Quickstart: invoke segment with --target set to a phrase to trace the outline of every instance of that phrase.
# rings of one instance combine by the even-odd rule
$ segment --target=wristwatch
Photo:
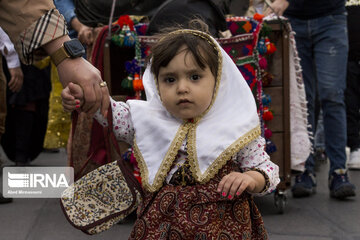
[[[61,63],[61,62],[67,58],[75,58],[83,56],[85,54],[85,50],[83,46],[79,40],[77,39],[72,39],[72,40],[64,42],[61,47],[52,54],[50,56],[53,62],[56,66]]]

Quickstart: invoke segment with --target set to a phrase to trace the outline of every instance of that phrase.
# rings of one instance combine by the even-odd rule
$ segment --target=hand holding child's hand
[[[231,172],[231,173],[223,177],[218,186],[217,190],[223,197],[228,196],[229,199],[231,199],[235,196],[238,196],[242,194],[244,190],[248,190],[248,191],[252,192],[255,190],[256,186],[256,180],[252,177],[249,175],[245,173],[235,172]]]
[[[70,82],[62,91],[61,95],[62,99],[62,104],[65,111],[69,111],[70,112],[76,109],[79,109],[80,107],[84,102],[84,96],[82,88],[78,85]]]

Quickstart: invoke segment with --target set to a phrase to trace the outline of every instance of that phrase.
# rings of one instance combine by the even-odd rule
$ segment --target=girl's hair
[[[158,35],[160,40],[151,47],[151,53],[148,58],[148,62],[152,58],[151,66],[151,70],[157,79],[161,67],[167,66],[170,61],[174,58],[178,51],[181,46],[186,45],[187,47],[186,51],[192,53],[197,63],[201,69],[205,69],[207,65],[216,79],[218,70],[219,60],[218,52],[217,51],[213,44],[210,43],[210,40],[204,39],[204,38],[185,31],[179,31],[175,34],[168,33],[178,30],[181,30],[181,28],[170,28],[164,29],[167,33]],[[197,30],[208,33],[208,26],[202,21],[198,19],[192,20],[189,24],[189,29]]]

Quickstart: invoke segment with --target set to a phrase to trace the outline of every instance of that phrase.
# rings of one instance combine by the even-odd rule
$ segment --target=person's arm
[[[110,99],[111,103],[112,115],[113,127],[113,131],[115,136],[118,141],[122,141],[127,143],[131,145],[134,143],[134,131],[133,124],[131,118],[129,106],[125,103],[120,101],[118,102],[112,99],[112,98]],[[98,121],[100,125],[104,126],[108,126],[108,122],[106,118],[104,118],[98,111],[94,116],[94,118]]]
[[[266,153],[264,149],[265,141],[261,136],[250,143],[239,152],[237,156],[237,162],[242,172],[233,172],[223,177],[218,186],[217,191],[225,197],[226,196],[231,199],[235,196],[241,195],[244,190],[252,194],[260,196],[272,192],[276,187],[280,180],[279,177],[279,170],[278,166],[270,161],[270,157]]]
[[[285,11],[289,5],[289,2],[286,0],[276,0],[273,2],[271,4],[269,0],[265,0],[269,5],[271,7],[269,7],[265,10],[264,15],[266,16],[272,13],[274,13],[279,16],[282,16]]]
[[[40,0],[24,1],[16,0],[0,0],[0,26],[4,22],[10,22],[13,24],[7,25],[5,24],[10,31],[10,39],[14,39],[15,47],[21,59],[24,63],[28,64],[41,59],[45,56],[51,54],[61,47],[64,42],[70,40],[67,34],[65,21],[63,17],[50,1]],[[57,67],[61,83],[65,86],[70,82],[77,83],[83,88],[85,97],[85,103],[83,107],[83,111],[88,113],[93,114],[101,107],[101,113],[106,115],[109,104],[109,94],[107,90],[101,89],[99,85],[102,81],[100,72],[88,62],[80,57],[73,59],[67,59],[60,63]],[[19,16],[18,9],[22,9],[21,14],[21,18],[18,22],[13,16]]]
[[[256,172],[258,177],[260,173],[265,180],[264,188],[259,191],[255,191],[251,192],[256,194],[254,195],[260,195],[260,196],[265,194],[270,193],[275,190],[277,185],[280,181],[279,176],[279,168],[276,164],[272,162],[269,156],[265,151],[265,147],[266,143],[264,138],[260,136],[249,144],[238,153],[238,159],[241,169],[245,174],[249,174],[250,176],[254,176],[253,173]],[[244,158],[244,160],[240,159]]]
[[[92,28],[85,25],[80,22],[77,17],[76,17],[72,19],[71,24],[72,28],[78,33],[78,37],[79,41],[83,43],[83,44],[90,45],[93,43],[94,39],[93,34],[93,30]]]
[[[21,88],[23,83],[23,73],[21,69],[20,61],[17,53],[15,50],[14,46],[10,40],[7,34],[5,33],[1,27],[0,28],[0,50],[3,56],[5,57],[10,74],[11,78],[8,84],[10,90],[14,92],[18,92]]]
[[[85,25],[80,22],[76,16],[75,12],[75,8],[73,0],[54,0],[54,3],[56,7],[59,11],[64,17],[67,23],[68,28],[73,29],[78,33],[78,38],[82,43],[87,45],[91,45],[93,41],[93,33],[92,28]]]

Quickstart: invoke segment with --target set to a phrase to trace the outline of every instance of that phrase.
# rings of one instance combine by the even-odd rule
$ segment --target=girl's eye
[[[200,78],[200,76],[196,74],[195,74],[191,76],[191,80],[199,80]]]
[[[175,82],[175,78],[169,77],[168,77],[164,79],[164,82],[168,83],[172,83]]]

